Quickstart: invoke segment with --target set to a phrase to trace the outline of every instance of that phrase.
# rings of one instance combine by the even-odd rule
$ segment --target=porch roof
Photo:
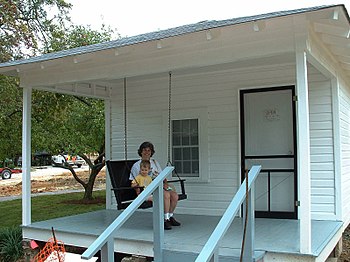
[[[51,236],[51,226],[55,229],[55,236],[67,245],[86,247],[90,245],[121,212],[116,210],[102,210],[74,216],[65,217],[34,223],[23,227],[23,237],[36,240],[47,241]],[[179,215],[175,216],[182,222],[181,226],[165,232],[165,253],[172,254],[179,252],[189,252],[194,256],[201,250],[220,219],[220,216]],[[255,251],[300,255],[299,250],[299,220],[273,219],[255,219]],[[152,213],[147,211],[138,211],[114,235],[116,252],[138,254],[148,256],[153,256],[153,240]],[[342,222],[336,221],[322,221],[312,220],[312,256],[323,256],[328,244],[335,240],[338,241],[342,232]],[[243,220],[237,216],[219,245],[221,255],[239,256],[242,238]]]
[[[91,53],[105,50],[118,48],[142,43],[152,41],[198,32],[216,28],[241,24],[267,19],[312,12],[326,9],[339,7],[343,9],[349,25],[350,24],[350,20],[344,5],[325,5],[323,6],[319,6],[299,9],[275,12],[251,16],[215,21],[217,20],[202,21],[197,23],[185,25],[173,28],[123,38],[116,40],[65,50],[46,54],[39,56],[26,59],[4,62],[6,63],[0,63],[0,73],[15,75],[19,75],[13,67],[34,63],[47,61],[67,57]]]

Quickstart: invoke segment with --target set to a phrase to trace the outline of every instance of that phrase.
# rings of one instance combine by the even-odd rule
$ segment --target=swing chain
[[[124,78],[124,110],[124,149],[125,159],[129,159],[127,157],[127,104],[126,106],[127,99],[126,92],[127,80],[125,76]]]
[[[170,165],[171,165],[170,155],[171,145],[171,140],[170,142],[171,136],[171,96],[172,78],[172,73],[173,72],[169,71],[169,81],[168,98],[168,143],[167,162],[167,166]]]

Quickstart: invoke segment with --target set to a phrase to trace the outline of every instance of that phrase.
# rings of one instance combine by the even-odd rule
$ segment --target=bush
[[[14,169],[15,167],[15,165],[14,164],[10,164],[7,166],[11,169]]]
[[[22,238],[22,231],[20,227],[8,227],[10,228],[5,228],[0,231],[0,261],[3,262],[11,262],[16,261],[21,258],[23,257]]]

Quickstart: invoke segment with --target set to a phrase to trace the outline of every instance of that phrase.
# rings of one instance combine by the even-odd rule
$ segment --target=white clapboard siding
[[[293,66],[284,66],[280,67],[259,68],[252,72],[248,69],[235,71],[209,72],[193,74],[186,73],[182,74],[174,72],[172,76],[172,110],[189,110],[205,108],[208,113],[207,120],[208,165],[209,181],[199,183],[186,181],[186,190],[188,194],[188,200],[180,202],[176,212],[181,212],[213,214],[222,213],[237,190],[239,182],[238,166],[239,162],[239,110],[238,99],[239,87],[248,86],[253,82],[260,83],[250,87],[257,87],[272,83],[277,76],[283,78],[293,79],[294,73]],[[166,161],[167,143],[167,137],[163,136],[167,129],[168,91],[168,74],[164,74],[153,78],[147,77],[143,83],[142,78],[127,80],[127,99],[128,155],[137,157],[136,151],[139,144],[143,141],[148,140],[154,142],[156,149],[155,158],[164,166]],[[118,85],[119,95],[113,96],[112,107],[112,159],[124,159],[123,82]]]
[[[341,153],[342,158],[341,161],[341,175],[342,197],[342,211],[344,223],[348,224],[350,220],[350,92],[349,88],[342,85],[340,85],[339,99],[340,105],[340,131]]]
[[[294,65],[269,65],[250,68],[231,69],[227,68],[219,70],[211,69],[196,70],[195,74],[189,72],[172,72],[172,112],[203,109],[207,112],[207,137],[208,159],[200,159],[205,162],[209,175],[208,180],[196,182],[189,179],[186,183],[186,191],[188,195],[188,200],[179,202],[177,212],[214,215],[222,213],[237,190],[240,182],[239,163],[240,156],[239,133],[239,90],[243,88],[258,88],[294,84],[295,78],[295,69]],[[140,143],[144,141],[152,141],[156,148],[155,158],[164,166],[167,159],[167,148],[168,74],[164,73],[157,75],[133,78],[127,79],[127,133],[128,159],[139,158],[136,152]],[[329,82],[321,81],[325,78],[319,74],[311,67],[309,74],[314,82],[310,86],[309,94],[310,98],[310,124],[311,148],[312,196],[313,214],[334,214],[334,176],[331,97]],[[123,83],[121,80],[113,91],[112,106],[112,141],[111,145],[112,159],[124,159],[124,102]]]
[[[335,180],[333,179],[329,179],[329,180],[322,178],[324,179],[321,178],[317,179],[313,179],[311,183],[312,187],[315,188],[321,188],[334,187]]]
[[[330,81],[315,81],[309,83],[309,96],[310,118],[310,145],[311,177],[311,210],[313,218],[317,218],[321,213],[323,217],[331,217],[335,215],[335,189],[334,181],[335,177],[334,170],[334,158],[333,135],[332,101]],[[313,72],[314,76],[317,73]]]

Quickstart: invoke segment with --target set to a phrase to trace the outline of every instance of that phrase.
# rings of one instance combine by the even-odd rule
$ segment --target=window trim
[[[208,134],[207,130],[208,122],[208,112],[207,108],[200,108],[196,109],[176,110],[172,110],[171,115],[171,120],[179,120],[194,119],[198,119],[198,125],[199,147],[199,177],[183,177],[186,181],[193,182],[209,182],[209,174],[208,169],[209,171],[208,160]],[[163,112],[163,124],[164,132],[163,130],[164,141],[168,142],[168,112]],[[172,135],[171,137],[170,145],[171,149],[170,152],[172,160]],[[171,136],[172,134],[172,125],[171,128]]]

